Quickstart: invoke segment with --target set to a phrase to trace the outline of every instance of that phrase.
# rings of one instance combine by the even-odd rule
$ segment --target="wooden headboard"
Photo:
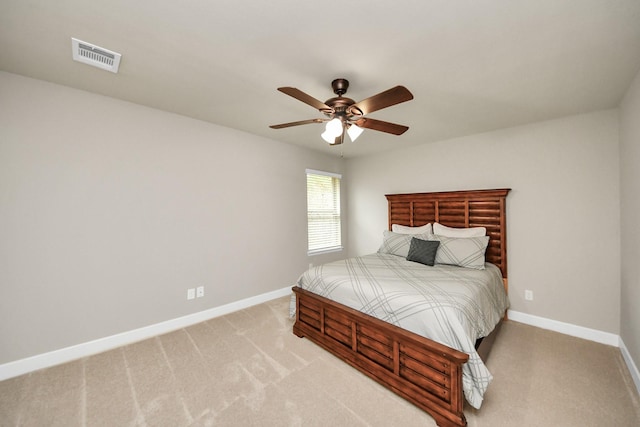
[[[506,198],[510,189],[495,189],[491,190],[480,190],[386,195],[388,202],[389,231],[393,223],[409,226],[419,226],[429,223],[437,222],[450,227],[486,227],[490,239],[486,254],[486,260],[498,266],[501,270],[506,286],[507,272]]]

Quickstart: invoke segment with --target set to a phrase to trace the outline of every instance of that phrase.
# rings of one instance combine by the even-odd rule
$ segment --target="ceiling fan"
[[[413,99],[411,92],[403,86],[397,86],[358,102],[343,96],[347,92],[349,81],[341,77],[332,81],[331,85],[334,93],[338,96],[322,102],[294,87],[281,87],[276,90],[286,94],[315,108],[326,116],[324,117],[269,126],[270,128],[278,129],[314,123],[327,123],[325,131],[322,135],[323,139],[332,145],[338,145],[343,143],[347,133],[353,142],[364,129],[369,129],[397,135],[401,135],[408,130],[407,126],[365,117],[368,114]]]

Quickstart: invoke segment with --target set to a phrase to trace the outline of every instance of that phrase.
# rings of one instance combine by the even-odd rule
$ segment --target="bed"
[[[309,339],[430,414],[441,427],[467,425],[463,410],[465,398],[477,408],[492,377],[479,356],[487,351],[508,305],[506,294],[508,288],[506,238],[506,199],[509,189],[484,190],[387,195],[389,231],[396,227],[411,227],[414,231],[429,223],[457,229],[484,227],[488,238],[464,239],[466,245],[471,241],[488,241],[482,249],[484,257],[464,267],[439,264],[431,265],[407,260],[399,251],[414,243],[412,237],[425,241],[438,241],[438,256],[446,253],[447,244],[461,239],[431,238],[418,234],[404,238],[402,245],[394,245],[403,239],[398,233],[385,232],[382,246],[377,253],[315,267],[304,273],[294,288],[295,312],[294,334]],[[417,293],[423,300],[414,304],[409,293]],[[491,309],[487,305],[492,298],[499,300]],[[466,308],[459,308],[458,304],[471,304]],[[483,342],[480,347],[476,347],[476,339]],[[366,296],[364,292],[373,292],[373,296]],[[448,291],[459,296],[453,299]]]

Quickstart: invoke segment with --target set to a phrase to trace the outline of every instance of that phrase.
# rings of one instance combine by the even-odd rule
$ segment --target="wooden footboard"
[[[294,334],[309,339],[431,415],[440,427],[466,426],[466,420],[463,412],[462,365],[469,359],[467,354],[440,344],[295,286],[293,290],[296,295],[296,321],[293,327]]]

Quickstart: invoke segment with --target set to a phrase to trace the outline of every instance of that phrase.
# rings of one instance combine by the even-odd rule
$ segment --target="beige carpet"
[[[288,298],[283,298],[171,333],[81,360],[0,382],[0,426],[381,426],[436,426],[432,418],[308,341],[291,334],[292,322],[287,318]],[[618,349],[507,321],[497,339],[487,364],[495,377],[481,409],[464,408],[470,426],[640,426],[640,405],[638,396]]]

